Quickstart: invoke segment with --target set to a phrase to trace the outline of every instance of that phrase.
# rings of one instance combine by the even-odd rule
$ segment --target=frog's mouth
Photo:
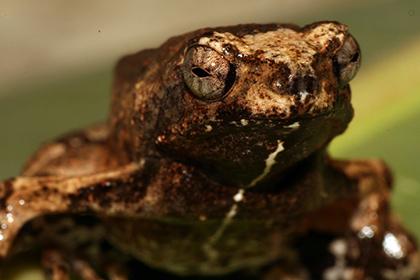
[[[179,135],[167,146],[164,142],[160,142],[160,147],[170,154],[183,161],[189,161],[204,169],[205,173],[223,183],[242,188],[258,187],[283,176],[290,168],[315,152],[325,147],[333,137],[343,132],[352,116],[352,111],[350,106],[348,110],[335,110],[315,116],[302,117],[285,120],[277,120],[268,118],[242,119],[220,122],[211,122],[195,127],[190,127],[189,132]]]

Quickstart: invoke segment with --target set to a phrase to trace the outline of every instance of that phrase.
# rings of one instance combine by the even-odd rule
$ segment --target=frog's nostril
[[[305,99],[307,95],[310,95],[315,94],[319,84],[318,80],[313,77],[309,76],[304,76],[302,77],[294,77],[291,83],[290,89],[290,93],[294,95],[300,96],[301,100]]]

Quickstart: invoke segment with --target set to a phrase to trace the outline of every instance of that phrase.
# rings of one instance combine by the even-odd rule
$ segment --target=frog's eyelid
[[[338,50],[333,59],[334,68],[334,72],[340,85],[344,86],[346,84],[350,82],[355,76],[360,66],[361,58],[361,54],[359,46],[354,38],[350,34],[345,41],[340,49]]]

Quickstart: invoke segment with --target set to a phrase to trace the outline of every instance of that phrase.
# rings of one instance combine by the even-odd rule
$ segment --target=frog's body
[[[389,211],[390,173],[381,161],[334,161],[327,156],[326,147],[333,137],[344,131],[353,116],[348,83],[356,73],[360,63],[360,50],[345,26],[334,22],[320,22],[301,28],[294,25],[249,25],[200,30],[173,38],[157,49],[145,51],[123,58],[117,67],[110,121],[104,125],[90,128],[46,145],[29,162],[22,176],[5,182],[0,187],[0,205],[3,212],[0,252],[3,257],[9,253],[15,236],[23,224],[35,217],[46,214],[95,214],[110,231],[116,245],[148,265],[182,275],[221,275],[240,270],[254,270],[272,266],[259,276],[265,279],[282,279],[287,276],[296,279],[397,279],[415,279],[419,274],[418,254],[414,243]],[[305,244],[315,234],[328,236],[336,261],[316,268],[307,252],[315,249]],[[315,258],[322,261],[329,245],[325,244]],[[56,276],[58,264],[48,263]],[[386,243],[391,237],[394,247]]]

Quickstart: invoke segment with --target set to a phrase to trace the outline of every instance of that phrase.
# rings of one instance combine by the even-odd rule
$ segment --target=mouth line
[[[352,108],[351,104],[339,104],[323,111],[319,111],[314,113],[307,113],[301,114],[297,113],[293,114],[286,118],[279,117],[279,115],[266,116],[245,118],[242,118],[248,121],[273,122],[282,122],[286,125],[299,121],[306,121],[321,118],[326,118],[340,115],[340,113],[344,112]]]
[[[277,134],[283,132],[287,134],[291,133],[299,129],[304,129],[314,125],[316,126],[315,122],[321,123],[330,119],[341,119],[345,122],[349,122],[351,118],[348,121],[344,120],[348,118],[345,115],[351,114],[352,106],[338,106],[328,110],[314,114],[299,114],[286,118],[271,116],[238,116],[229,120],[224,119],[214,120],[191,126],[190,127],[188,135],[201,138],[213,137],[218,134],[231,134],[245,132],[261,133],[262,134],[272,131],[276,131]]]
[[[294,123],[306,122],[311,121],[317,119],[328,118],[332,116],[337,115],[337,112],[340,112],[340,109],[334,109],[336,110],[331,110],[314,115],[310,114],[298,115],[284,119],[283,118],[267,117],[244,118],[239,121],[233,121],[229,124],[234,124],[239,122],[242,124],[252,124],[256,125],[263,124],[283,125],[285,127],[293,127]]]

